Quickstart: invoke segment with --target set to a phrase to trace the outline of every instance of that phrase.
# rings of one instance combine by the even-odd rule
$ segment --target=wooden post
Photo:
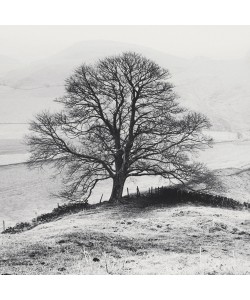
[[[141,196],[140,195],[140,192],[138,186],[137,187],[137,197]]]
[[[99,203],[103,202],[102,201],[103,195],[103,193],[100,199],[100,202]]]
[[[60,207],[59,203],[57,203],[58,209]]]
[[[129,189],[127,187],[127,194],[128,198],[130,198]]]
[[[3,230],[4,232],[6,228],[5,227],[5,221],[3,219]]]

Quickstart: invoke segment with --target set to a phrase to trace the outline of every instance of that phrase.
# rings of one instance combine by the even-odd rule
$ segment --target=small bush
[[[24,230],[31,229],[33,227],[31,223],[25,222],[20,222],[22,223],[18,223],[13,227],[9,227],[5,229],[6,230],[1,233],[6,233],[13,234],[19,232],[26,231]]]
[[[37,217],[35,220],[37,220],[37,222],[47,222],[57,218],[60,216],[66,215],[67,214],[76,213],[84,209],[90,208],[88,207],[90,206],[88,203],[84,202],[75,202],[73,203],[65,204],[56,208],[55,207],[51,213],[49,213],[43,214]]]

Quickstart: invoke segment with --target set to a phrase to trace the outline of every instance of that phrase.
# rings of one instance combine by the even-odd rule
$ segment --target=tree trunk
[[[110,197],[109,202],[115,203],[119,201],[122,197],[123,190],[126,178],[122,175],[119,175],[113,178],[113,183],[112,192]]]

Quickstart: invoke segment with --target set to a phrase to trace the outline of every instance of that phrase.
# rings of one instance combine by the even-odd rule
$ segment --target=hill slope
[[[132,206],[102,206],[94,210],[84,211],[74,215],[70,215],[59,220],[38,226],[32,230],[16,235],[1,235],[0,239],[2,246],[0,250],[0,273],[5,274],[141,274],[250,274],[249,245],[250,239],[249,212],[187,205],[189,206],[139,208]]]
[[[0,55],[0,76],[2,76],[6,73],[11,71],[12,70],[19,68],[21,64],[20,63],[20,62],[15,59],[12,58],[4,55]]]

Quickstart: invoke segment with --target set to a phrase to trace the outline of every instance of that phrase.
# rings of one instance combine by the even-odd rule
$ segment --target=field
[[[17,165],[1,166],[0,169],[1,184],[0,189],[0,220],[2,225],[3,219],[7,227],[19,222],[32,219],[38,214],[49,211],[55,207],[60,201],[49,194],[54,193],[58,190],[60,184],[58,181],[50,180],[51,173],[49,169],[46,171],[32,170],[30,171],[25,164],[15,164]]]
[[[20,139],[0,139],[0,166],[3,165],[14,164],[23,162],[27,160],[29,155],[25,146],[22,140]]]

